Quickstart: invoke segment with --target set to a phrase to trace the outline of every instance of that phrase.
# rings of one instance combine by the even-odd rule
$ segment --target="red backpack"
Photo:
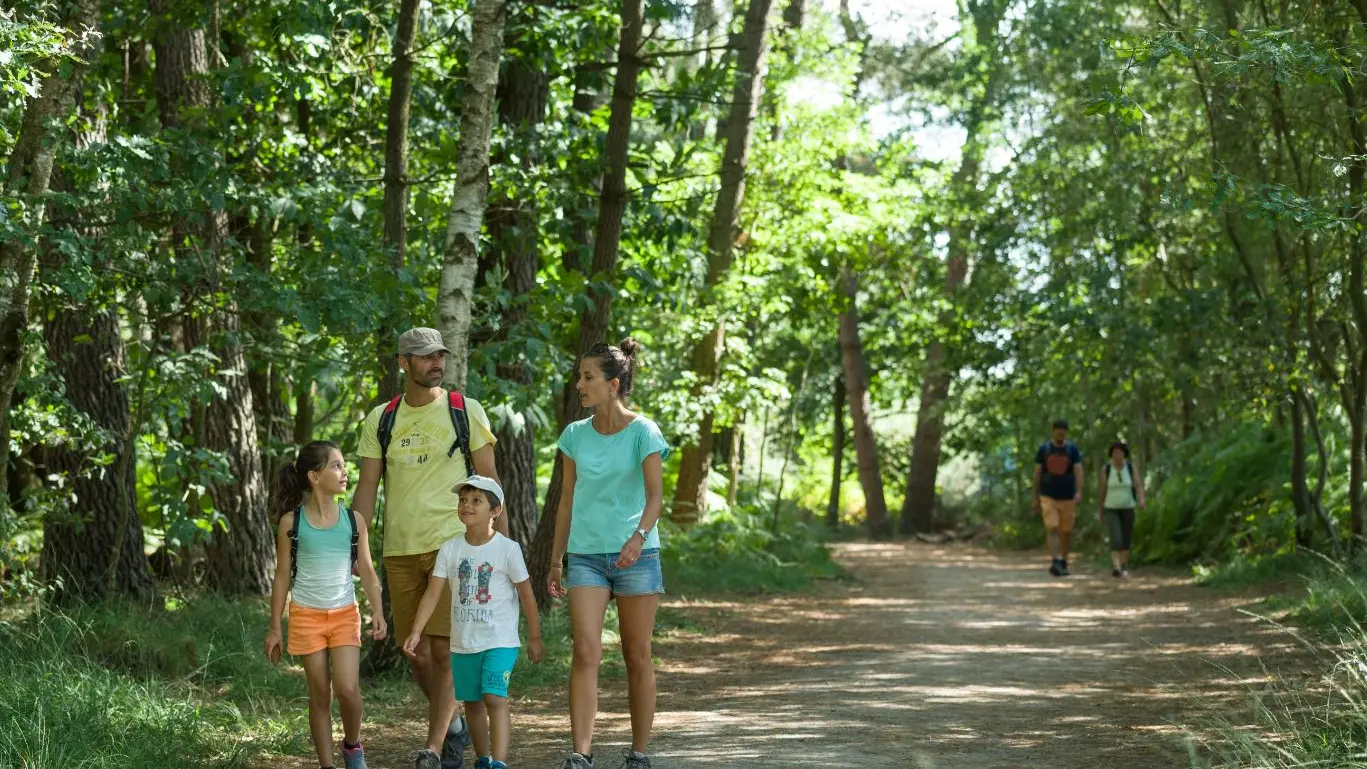
[[[451,420],[456,432],[456,438],[448,452],[448,458],[459,448],[465,461],[467,474],[475,473],[470,442],[470,428],[463,394],[456,391],[449,391],[449,409]],[[377,437],[380,445],[382,464],[386,461],[388,448],[392,440],[399,405],[404,396],[400,394],[387,403],[381,416],[377,432]]]

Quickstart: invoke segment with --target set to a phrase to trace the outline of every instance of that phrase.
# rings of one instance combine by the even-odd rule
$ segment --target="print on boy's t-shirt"
[[[515,584],[528,580],[528,573],[519,545],[501,534],[496,533],[485,545],[472,545],[461,536],[448,541],[439,551],[432,575],[450,581],[452,599],[451,612],[451,651],[455,653],[473,653],[495,648],[516,648],[520,646],[518,627],[520,604]]]

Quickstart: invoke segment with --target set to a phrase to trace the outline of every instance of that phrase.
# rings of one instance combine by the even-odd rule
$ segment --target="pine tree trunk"
[[[444,375],[444,385],[450,389],[463,390],[466,386],[472,305],[479,260],[479,245],[489,190],[490,142],[500,62],[503,54],[506,0],[473,0],[470,53],[457,154],[457,178],[447,225],[438,298],[439,328],[451,355]]]
[[[715,303],[711,292],[725,279],[733,261],[735,240],[739,232],[739,214],[744,195],[746,173],[762,86],[771,0],[750,0],[740,38],[730,112],[726,121],[725,147],[720,174],[720,186],[708,235],[709,263],[701,302],[704,306]],[[692,525],[706,512],[707,489],[715,416],[709,408],[701,419],[697,443],[684,447],[671,515],[675,522],[686,527]],[[725,336],[725,316],[717,318],[711,329],[695,345],[691,358],[698,384],[693,394],[698,400],[718,383]]]
[[[932,528],[945,413],[953,377],[948,361],[953,357],[944,340],[935,338],[927,346],[913,450],[901,514],[901,526],[904,533],[927,531]],[[951,180],[950,188],[957,202],[951,209],[957,208],[965,212],[950,214],[957,219],[950,223],[945,295],[952,303],[967,279],[974,236],[972,219],[980,210],[979,176],[986,149],[984,134],[994,110],[1001,65],[986,60],[982,65],[987,71],[983,87],[969,106],[965,122],[966,134],[960,165]],[[980,57],[995,57],[1001,6],[998,0],[982,0],[968,5],[974,24],[976,55]],[[940,326],[951,323],[955,313],[949,309],[940,315]]]
[[[642,62],[639,56],[644,20],[644,0],[623,0],[617,69],[614,78],[608,129],[603,152],[604,172],[593,245],[590,285],[614,286],[623,219],[627,200],[626,173],[633,112]],[[562,456],[557,452],[547,493],[529,556],[529,569],[539,605],[546,606],[550,599],[545,584],[554,542],[554,531],[563,477]],[[612,290],[591,290],[592,304],[581,313],[575,351],[575,363],[606,335],[612,302]],[[566,381],[556,408],[559,430],[586,415],[574,388],[574,377],[572,373]]]
[[[54,158],[58,143],[50,133],[56,119],[65,117],[72,110],[78,81],[98,50],[99,3],[95,0],[75,0],[60,4],[61,18],[73,41],[71,61],[44,61],[37,67],[39,94],[25,107],[19,133],[8,159],[4,187],[6,195],[24,202],[22,212],[9,226],[36,234],[44,222],[44,199],[49,189]],[[29,323],[29,293],[35,272],[37,251],[16,238],[0,239],[0,449],[3,453],[5,468],[0,468],[0,505],[9,505],[7,469],[10,440],[9,412],[24,363],[24,336]]]
[[[846,397],[844,378],[840,374],[835,379],[833,404],[834,422],[832,460],[833,464],[830,496],[826,512],[827,526],[835,530],[839,525],[841,490],[843,479],[843,464],[845,445],[844,409]]]
[[[866,502],[866,512],[871,538],[886,539],[892,534],[887,512],[877,450],[876,438],[871,425],[870,400],[864,375],[864,361],[858,326],[857,298],[857,280],[852,272],[845,269],[841,281],[847,307],[839,315],[839,332],[844,375],[849,402],[858,471]]]
[[[116,311],[103,309],[90,316],[75,308],[59,308],[44,327],[49,357],[62,373],[70,403],[110,434],[110,442],[95,452],[60,446],[46,451],[46,471],[66,476],[73,502],[68,515],[50,515],[45,519],[42,561],[45,579],[59,579],[58,602],[106,600],[112,593],[146,601],[153,595],[153,585],[143,547],[143,530],[137,511],[130,431],[137,428],[131,424],[129,399],[121,378],[125,373],[125,355]],[[94,467],[89,460],[94,453],[109,453],[113,459],[107,467]]]
[[[227,306],[203,319],[188,319],[184,325],[187,347],[207,345],[216,353],[223,391],[203,410],[203,446],[226,456],[233,480],[210,489],[215,510],[225,518],[226,529],[214,530],[206,546],[206,576],[209,586],[222,593],[265,595],[271,588],[274,559],[274,537],[267,513],[267,489],[262,470],[253,399],[241,342],[241,320],[235,300],[229,300]],[[204,28],[172,18],[167,0],[154,0],[152,7],[155,27],[156,87],[159,112],[164,130],[183,127],[182,113],[188,109],[207,109],[213,103],[207,84],[208,58]],[[223,211],[209,210],[200,236],[201,250],[211,256],[206,283],[196,289],[208,294],[231,276],[231,266],[218,263],[226,235],[226,216]],[[178,247],[193,235],[178,228],[173,231],[173,241]],[[178,259],[202,258],[183,253]]]
[[[539,243],[539,212],[535,204],[535,191],[509,188],[506,195],[489,207],[488,222],[489,236],[506,272],[504,285],[512,298],[499,324],[501,335],[516,331],[528,316],[528,303],[534,300],[540,263]],[[529,6],[514,21],[511,48],[525,53],[511,59],[504,69],[498,101],[500,121],[520,149],[521,161],[517,175],[532,171],[539,161],[537,127],[544,122],[549,94],[549,77],[528,57],[529,33],[535,21],[535,8]],[[498,428],[495,453],[506,496],[505,506],[511,537],[529,549],[537,525],[535,439],[532,416],[524,413],[521,426],[510,420]],[[496,367],[499,378],[516,384],[530,395],[533,385],[531,369],[521,352],[508,349]],[[513,160],[505,155],[496,159],[496,168],[508,165]]]
[[[403,269],[406,257],[406,231],[408,172],[408,138],[412,89],[413,60],[411,51],[415,39],[420,0],[401,0],[390,68],[390,90],[386,123],[384,186],[384,221],[383,242],[390,259],[390,265],[396,274]],[[387,402],[401,391],[396,344],[400,324],[405,320],[391,310],[385,314],[377,331],[376,357],[379,373],[378,401]]]

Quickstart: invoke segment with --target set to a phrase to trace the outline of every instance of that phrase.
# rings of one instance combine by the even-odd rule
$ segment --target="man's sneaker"
[[[1061,576],[1062,574],[1060,567],[1060,563],[1059,559],[1052,559],[1049,569],[1049,573],[1054,576]]]
[[[363,746],[359,743],[353,748],[348,748],[344,745],[342,751],[345,769],[367,769]]]
[[[443,769],[441,757],[438,753],[429,749],[424,749],[418,755],[416,761],[416,769]]]
[[[448,726],[448,731],[442,746],[440,769],[462,769],[465,765],[465,750],[471,743],[467,720],[462,717],[459,721],[459,727],[453,724]]]
[[[628,748],[624,750],[624,759],[620,769],[651,769],[651,763],[649,759],[646,755]]]
[[[1127,566],[1121,568],[1119,576],[1123,578],[1130,578],[1130,572]]]
[[[1123,575],[1121,569],[1117,568],[1113,568],[1111,573],[1114,578],[1119,578]]]
[[[570,753],[562,765],[560,769],[595,769],[595,764],[592,758],[578,753]]]
[[[1070,574],[1067,561],[1066,559],[1060,559],[1060,565],[1059,576],[1069,576]]]

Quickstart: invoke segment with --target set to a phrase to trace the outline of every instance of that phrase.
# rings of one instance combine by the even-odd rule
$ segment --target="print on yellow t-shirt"
[[[470,473],[459,450],[447,456],[457,436],[450,415],[448,398],[444,390],[440,397],[423,407],[413,408],[401,401],[386,459],[384,531],[383,555],[388,556],[409,555],[437,551],[442,544],[465,531],[458,514],[458,499],[450,489]],[[496,442],[486,413],[479,403],[467,397],[465,403],[470,429],[470,448],[472,452]],[[383,403],[368,414],[363,424],[358,453],[363,458],[381,458],[377,427],[384,409]]]

